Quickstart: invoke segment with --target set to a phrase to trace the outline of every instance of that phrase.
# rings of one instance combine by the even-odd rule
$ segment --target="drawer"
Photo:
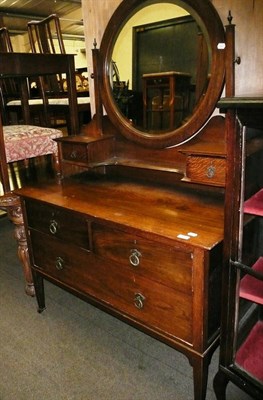
[[[170,83],[169,77],[159,77],[157,78],[147,79],[147,87],[152,86],[156,86],[158,87],[162,85],[169,87],[169,81]]]
[[[63,143],[62,147],[62,158],[69,161],[76,162],[87,163],[88,159],[87,152],[87,144],[85,143],[81,144],[77,143]]]
[[[225,184],[226,162],[226,158],[218,157],[188,156],[186,166],[186,174],[187,178],[193,182],[206,184],[218,186],[224,186]]]
[[[34,265],[39,268],[47,275],[66,286],[91,297],[107,307],[115,310],[122,315],[133,320],[140,324],[149,326],[151,329],[180,338],[185,341],[192,342],[192,321],[193,317],[192,306],[192,292],[185,294],[156,282],[139,276],[135,281],[133,273],[120,265],[104,260],[90,252],[65,243],[61,241],[35,231],[31,231],[31,240],[34,257]]]
[[[92,246],[94,253],[108,260],[111,260],[128,268],[132,273],[146,277],[150,277],[151,279],[163,284],[174,287],[177,286],[179,290],[185,293],[192,290],[192,254],[191,249],[188,250],[177,247],[168,246],[130,234],[122,231],[109,228],[99,224],[92,224]]]
[[[88,225],[86,219],[80,215],[72,213],[71,211],[67,211],[58,207],[52,206],[36,201],[26,200],[25,203],[28,223],[29,227],[50,235],[70,242],[86,249],[89,249]]]
[[[101,138],[90,138],[80,136],[76,138],[73,137],[64,138],[60,145],[62,156],[63,161],[70,161],[74,163],[81,164],[85,165],[91,163],[100,163],[113,157],[114,155],[114,136],[104,136]]]

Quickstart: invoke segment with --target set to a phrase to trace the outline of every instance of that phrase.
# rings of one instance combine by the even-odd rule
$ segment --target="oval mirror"
[[[110,120],[126,138],[150,147],[161,148],[180,144],[196,134],[212,114],[222,90],[224,79],[225,38],[223,25],[215,9],[209,0],[144,0],[124,0],[116,10],[108,24],[101,43],[102,80],[102,100]]]

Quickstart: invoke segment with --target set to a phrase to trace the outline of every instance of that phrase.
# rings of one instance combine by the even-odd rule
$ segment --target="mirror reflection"
[[[173,130],[183,125],[190,117],[205,94],[209,81],[211,60],[210,49],[205,30],[188,11],[181,7],[171,3],[151,4],[140,10],[128,20],[117,37],[112,53],[111,84],[114,99],[123,115],[128,119],[133,126],[143,131],[159,134]]]

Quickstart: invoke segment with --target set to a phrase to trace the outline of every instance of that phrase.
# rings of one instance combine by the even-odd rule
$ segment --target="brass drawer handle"
[[[56,260],[55,265],[56,269],[60,271],[61,270],[65,267],[64,266],[65,263],[62,257],[57,257]]]
[[[131,265],[136,267],[139,266],[140,262],[141,253],[136,249],[131,249],[131,253],[129,257],[129,261]]]
[[[210,165],[207,169],[207,174],[206,174],[208,178],[212,178],[214,177],[216,172],[216,168],[215,167],[211,165],[211,167]]]
[[[50,222],[49,229],[50,233],[54,235],[57,233],[58,228],[58,224],[56,220],[51,220]]]
[[[144,306],[145,296],[144,296],[140,293],[135,293],[134,302],[135,307],[139,309],[142,309]]]

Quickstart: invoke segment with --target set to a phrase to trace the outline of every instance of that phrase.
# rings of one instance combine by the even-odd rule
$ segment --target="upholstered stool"
[[[12,162],[31,159],[40,156],[51,154],[54,168],[57,174],[57,178],[60,179],[60,171],[58,157],[58,152],[57,143],[53,140],[63,135],[62,131],[56,129],[44,127],[28,125],[14,125],[2,126],[0,121],[0,156],[1,164],[0,172],[4,195],[0,197],[0,208],[6,210],[10,219],[15,224],[15,237],[18,243],[18,255],[23,267],[25,282],[25,290],[27,294],[33,296],[35,292],[32,276],[28,251],[27,241],[19,196],[15,195],[10,189],[8,174],[7,164]]]
[[[62,131],[52,128],[29,125],[9,125],[3,127],[4,140],[7,164],[8,163],[49,154],[56,156],[58,152],[57,148],[57,144],[53,139],[63,136]]]

